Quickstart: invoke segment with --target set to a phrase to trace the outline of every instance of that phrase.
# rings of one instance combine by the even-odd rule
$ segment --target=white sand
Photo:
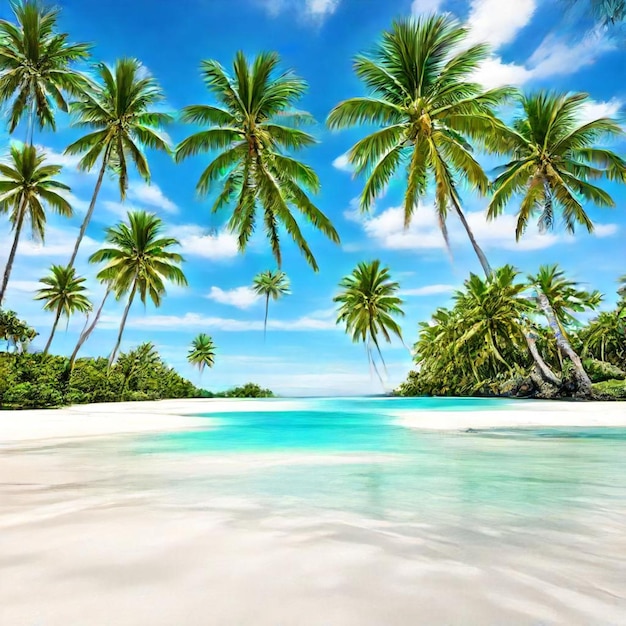
[[[205,428],[213,421],[192,414],[240,410],[298,408],[299,401],[200,400],[82,406],[50,411],[0,412],[0,624],[10,626],[137,626],[436,626],[553,626],[620,626],[626,623],[626,564],[626,503],[619,498],[585,515],[545,519],[540,528],[520,526],[517,518],[493,526],[484,517],[425,519],[418,524],[364,518],[338,510],[293,513],[268,509],[236,487],[237,496],[227,498],[207,487],[187,495],[184,489],[207,476],[220,483],[253,477],[275,464],[293,463],[295,455],[153,456],[123,455],[124,434]],[[418,413],[398,420],[408,427],[435,429],[541,425],[626,425],[626,404],[562,404],[521,402],[509,411]],[[313,474],[320,459],[299,455]],[[350,455],[337,455],[337,462],[351,462]]]

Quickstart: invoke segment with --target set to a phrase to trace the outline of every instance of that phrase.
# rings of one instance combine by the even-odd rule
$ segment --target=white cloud
[[[411,7],[411,14],[414,16],[418,16],[422,14],[427,14],[436,12],[440,10],[445,3],[445,0],[413,0]]]
[[[485,42],[491,44],[495,49],[514,40],[520,30],[530,23],[537,4],[536,0],[517,0],[513,3],[496,0],[471,0],[469,14],[467,23],[470,29],[468,40],[472,44]]]
[[[332,165],[337,169],[343,171],[352,173],[354,171],[352,165],[349,161],[348,157],[348,153],[344,153],[339,156],[333,160]]]
[[[46,155],[46,163],[54,165],[59,165],[69,169],[76,169],[81,158],[81,155],[69,155],[60,153],[49,147],[37,145],[38,149],[45,151]],[[88,173],[94,173],[93,169]]]
[[[580,121],[584,123],[596,120],[600,118],[613,118],[618,116],[623,106],[623,102],[616,98],[614,98],[608,101],[597,101],[589,100],[581,107],[582,113]]]
[[[224,290],[216,286],[212,286],[209,293],[206,297],[221,304],[230,305],[242,309],[247,309],[256,303],[260,298],[250,286],[242,286],[228,290]]]
[[[10,290],[21,293],[32,293],[41,288],[42,286],[39,281],[33,280],[10,280],[8,285]]]
[[[293,11],[298,13],[307,19],[319,22],[323,20],[334,13],[339,5],[340,0],[261,0],[262,5],[270,15],[275,16],[286,11]]]
[[[142,182],[136,182],[130,184],[128,191],[128,197],[142,204],[146,204],[152,207],[162,209],[165,213],[175,214],[179,212],[178,207],[168,198],[164,194],[157,184],[153,183],[149,185]]]
[[[225,230],[222,230],[215,233],[206,233],[200,226],[192,224],[173,226],[169,228],[169,234],[179,239],[184,254],[192,256],[196,256],[213,260],[228,259],[236,257],[239,253],[237,239],[235,235]]]
[[[181,316],[156,314],[130,317],[127,326],[131,328],[158,331],[178,332],[180,328],[204,330],[206,331],[217,330],[228,332],[259,331],[263,329],[263,320],[243,320],[228,318],[206,316],[195,313],[187,313]],[[291,320],[269,320],[267,326],[268,330],[289,331],[308,331],[329,330],[337,328],[335,322],[329,319],[321,319],[309,315]],[[119,316],[103,315],[101,319],[103,327],[116,327],[119,323]]]
[[[335,12],[339,4],[339,0],[305,0],[306,11],[310,16],[322,18]]]
[[[492,56],[484,61],[478,69],[473,74],[471,79],[489,89],[510,85],[518,86],[524,84],[532,78],[533,72],[522,66],[514,63],[505,63],[499,56]]]
[[[45,244],[29,239],[25,232],[20,239],[17,253],[18,257],[66,257],[68,261],[73,250],[78,232],[78,228],[63,228],[48,226],[45,233]],[[6,228],[0,236],[0,259],[4,260],[8,255],[13,239],[13,233]],[[93,252],[98,246],[98,242],[86,235],[81,244],[80,251],[81,255],[87,252]]]
[[[402,207],[389,208],[371,217],[361,216],[361,223],[368,238],[378,247],[383,249],[421,251],[438,250],[445,250],[445,244],[440,231],[434,208],[430,206],[420,206],[416,212],[408,229],[404,229],[404,211]],[[559,231],[541,233],[536,224],[531,224],[519,242],[515,242],[516,215],[506,214],[493,221],[487,221],[483,211],[471,211],[466,213],[467,220],[479,244],[484,247],[522,251],[529,251],[547,248],[559,243],[572,243],[576,241],[575,237]],[[448,220],[449,237],[452,245],[467,245],[467,236],[459,221],[451,214]],[[595,233],[596,237],[606,237],[615,234],[619,228],[613,224],[597,224]]]
[[[403,296],[423,296],[436,295],[450,293],[455,290],[455,286],[447,284],[434,284],[412,289],[405,289],[398,292]]]

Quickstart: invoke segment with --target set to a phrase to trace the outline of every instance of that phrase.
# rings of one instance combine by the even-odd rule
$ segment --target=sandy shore
[[[0,446],[28,441],[49,440],[137,433],[161,432],[210,427],[212,419],[195,417],[199,414],[222,413],[242,410],[251,411],[292,410],[306,405],[299,399],[261,400],[214,399],[194,399],[83,405],[48,410],[0,411]],[[612,426],[626,426],[626,403],[614,402],[556,402],[518,401],[507,404],[506,410],[429,411],[397,412],[397,423],[406,427],[434,430],[451,430],[540,426]],[[385,400],[388,414],[394,415],[393,402]]]
[[[419,492],[410,497],[419,518],[409,521],[385,515],[359,514],[345,506],[325,507],[299,493],[302,503],[295,507],[279,494],[296,469],[315,479],[321,464],[355,465],[348,474],[356,492],[366,484],[371,491],[362,496],[375,508],[384,486],[371,481],[362,464],[387,464],[385,455],[301,453],[186,455],[136,454],[126,447],[133,434],[204,428],[217,424],[196,414],[240,410],[298,408],[299,400],[271,401],[204,400],[83,406],[51,411],[0,412],[0,624],[15,626],[65,626],[69,624],[132,626],[411,626],[423,624],[435,626],[621,626],[625,615],[626,491],[613,478],[625,475],[617,454],[609,475],[581,472],[580,481],[588,480],[587,492],[573,493],[575,506],[562,513],[549,501],[546,515],[497,514],[479,504],[460,515],[435,497],[427,502]],[[407,427],[444,430],[503,426],[626,425],[625,404],[560,404],[528,402],[504,411],[417,413],[397,419]],[[593,499],[584,509],[578,508],[582,496]],[[486,449],[500,445],[499,438],[491,438]],[[271,485],[272,505],[267,505],[267,485]],[[329,483],[327,493],[343,488]],[[477,489],[470,475],[467,488]]]

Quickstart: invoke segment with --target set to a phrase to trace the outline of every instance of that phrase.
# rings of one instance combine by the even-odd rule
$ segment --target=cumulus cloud
[[[45,234],[46,240],[45,244],[31,239],[24,235],[20,240],[18,250],[18,257],[63,258],[69,259],[74,247],[78,233],[78,228],[63,228],[48,226]],[[7,227],[0,236],[0,260],[4,261],[8,255],[13,239],[13,234]],[[80,251],[81,255],[87,252],[94,252],[97,248],[99,243],[86,235],[81,244]]]
[[[270,15],[275,16],[286,11],[292,11],[309,20],[318,22],[322,21],[334,13],[339,5],[340,0],[262,0],[261,3]]]
[[[250,286],[242,286],[228,290],[224,290],[216,286],[212,286],[209,293],[206,297],[221,304],[230,305],[242,309],[247,309],[256,303],[260,298]]]
[[[179,239],[184,254],[214,260],[230,259],[235,257],[239,254],[237,239],[235,235],[225,230],[221,230],[214,233],[208,233],[198,225],[192,224],[173,226],[169,228],[169,234]]]
[[[513,8],[510,3],[499,0],[471,0],[467,24],[470,30],[468,37],[470,43],[490,43],[495,49],[514,40],[519,32],[530,23],[537,6],[537,0],[516,0]]]
[[[601,118],[614,118],[619,115],[623,107],[623,102],[616,98],[614,98],[608,101],[598,101],[590,100],[581,107],[582,111],[581,122],[586,123]]]
[[[128,197],[133,200],[144,205],[160,209],[169,214],[175,214],[179,212],[178,207],[168,198],[164,194],[160,187],[154,183],[149,185],[143,182],[136,182],[130,184],[128,191]]]
[[[419,206],[408,229],[404,229],[404,211],[402,207],[391,207],[371,217],[361,215],[361,223],[367,238],[379,248],[385,249],[418,251],[445,250],[445,244],[439,229],[437,217],[433,205]],[[493,221],[487,221],[483,211],[471,211],[466,213],[467,220],[479,243],[486,248],[494,248],[521,251],[529,251],[547,248],[557,244],[572,243],[576,241],[575,237],[562,232],[540,232],[536,224],[531,224],[519,242],[515,242],[516,215],[506,214]],[[449,236],[452,245],[467,243],[467,236],[460,223],[451,215],[448,221]],[[608,237],[618,232],[618,226],[614,224],[596,224],[595,237]]]
[[[342,171],[349,172],[353,172],[353,167],[349,161],[348,157],[348,153],[344,153],[334,159],[332,163],[333,167]]]
[[[422,14],[427,14],[436,12],[442,9],[443,5],[445,4],[445,0],[413,0],[411,7],[411,14],[414,16],[419,16]]]

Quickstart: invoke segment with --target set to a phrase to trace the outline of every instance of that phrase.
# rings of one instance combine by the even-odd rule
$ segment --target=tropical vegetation
[[[316,205],[321,179],[301,155],[316,142],[312,116],[298,108],[307,92],[307,81],[283,66],[277,53],[265,52],[250,58],[238,51],[229,70],[214,59],[202,60],[200,71],[212,101],[165,113],[165,92],[138,58],[121,58],[109,65],[90,58],[91,47],[59,31],[59,12],[38,0],[10,0],[14,20],[0,20],[0,106],[12,138],[0,163],[0,214],[6,215],[6,257],[0,289],[0,307],[13,297],[8,289],[26,231],[44,246],[48,218],[52,212],[69,218],[78,207],[56,158],[34,144],[35,129],[55,131],[58,117],[66,113],[76,138],[65,150],[66,163],[78,159],[77,170],[96,173],[92,195],[66,265],[53,265],[32,295],[54,317],[42,353],[33,353],[38,333],[13,310],[0,308],[0,405],[13,407],[54,406],[66,403],[217,395],[196,388],[166,365],[151,342],[122,351],[125,327],[136,299],[160,307],[170,286],[187,286],[179,244],[159,215],[130,209],[125,220],[105,228],[104,242],[77,276],[77,254],[86,240],[105,180],[114,180],[124,201],[133,171],[144,184],[150,183],[152,153],[171,155],[176,162],[209,153],[195,190],[212,201],[211,212],[226,214],[226,228],[236,236],[240,252],[248,250],[253,234],[261,230],[278,268],[255,275],[251,290],[265,300],[264,335],[268,326],[269,303],[290,293],[290,282],[283,268],[283,238],[289,237],[314,272],[320,268],[306,234],[313,229],[337,244],[340,237],[330,218]],[[625,134],[616,119],[588,119],[591,101],[586,94],[540,91],[530,94],[508,87],[486,90],[475,81],[475,74],[491,53],[487,45],[470,42],[468,29],[448,14],[397,20],[370,52],[356,56],[353,69],[365,93],[338,103],[326,118],[331,131],[357,127],[363,134],[348,152],[348,161],[363,184],[359,207],[367,213],[394,183],[401,184],[405,227],[412,223],[425,200],[433,198],[443,242],[449,247],[448,220],[459,218],[485,274],[469,276],[448,307],[437,308],[429,321],[420,323],[414,351],[416,367],[400,394],[503,394],[548,397],[624,397],[626,361],[626,275],[619,278],[616,307],[610,309],[601,293],[579,284],[556,264],[538,268],[492,267],[469,225],[462,198],[469,190],[485,198],[486,217],[496,221],[513,208],[517,219],[510,237],[522,240],[530,223],[548,231],[562,222],[566,231],[593,230],[593,211],[616,205],[607,188],[626,182],[626,162],[613,147]],[[355,343],[363,343],[370,367],[381,379],[382,343],[403,342],[401,290],[389,267],[376,260],[360,262],[341,282],[334,298],[338,322]],[[125,303],[109,358],[82,358],[78,356],[112,301]],[[77,314],[89,315],[69,357],[48,354],[61,320]],[[213,337],[201,332],[191,342],[186,362],[202,372],[218,363]],[[592,10],[604,29],[624,19],[623,0],[577,0]],[[189,127],[188,136],[173,149],[164,128],[177,118]],[[250,383],[220,395],[269,396],[272,392]],[[86,293],[91,284],[102,297],[95,308]],[[485,155],[498,166],[484,169]]]

